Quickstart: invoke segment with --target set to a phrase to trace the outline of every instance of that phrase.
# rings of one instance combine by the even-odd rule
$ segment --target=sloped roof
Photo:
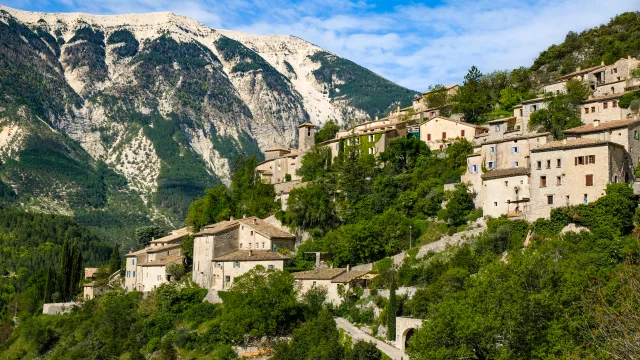
[[[370,272],[369,270],[349,270],[351,271],[346,271],[342,273],[336,277],[331,281],[334,283],[346,283],[358,278]]]
[[[514,168],[498,169],[482,174],[481,177],[484,180],[488,180],[507,177],[516,176],[527,175],[531,172],[528,168],[524,167],[516,167]]]
[[[267,250],[239,250],[225,255],[219,256],[212,259],[212,261],[258,261],[281,260],[288,260],[291,258],[280,253]]]
[[[335,278],[347,270],[344,268],[317,268],[309,271],[296,272],[293,274],[295,279],[300,280],[331,280]]]
[[[179,254],[175,254],[162,259],[140,263],[139,266],[163,266],[167,265],[181,261],[184,257],[183,255]]]
[[[617,120],[604,122],[600,122],[599,126],[594,126],[594,124],[588,124],[565,130],[564,133],[567,134],[581,134],[595,132],[599,132],[605,130],[628,127],[628,126],[640,123],[640,119],[626,119],[624,120]]]
[[[180,243],[174,243],[176,244],[171,244],[162,246],[158,246],[145,248],[146,251],[147,249],[147,253],[154,253],[163,251],[168,250],[175,249],[180,247],[183,245]]]
[[[190,234],[192,232],[186,227],[179,229],[173,231],[168,235],[164,237],[151,241],[152,244],[159,243],[165,243],[177,240]]]
[[[422,125],[438,119],[449,121],[463,125],[475,128],[484,129],[482,130],[487,130],[487,127],[473,124],[462,121],[457,120],[447,117],[439,115],[436,116],[421,123],[420,126],[422,126]]]
[[[542,133],[537,133],[528,135],[524,135],[509,137],[503,137],[490,140],[484,141],[478,144],[479,145],[499,144],[498,143],[513,141],[518,140],[534,139],[540,137],[548,136],[552,134],[548,132],[544,132]],[[480,137],[476,136],[476,139]]]
[[[503,118],[491,120],[486,123],[492,124],[495,123],[499,123],[506,122],[512,120],[516,120],[516,117],[506,117],[508,118]]]
[[[604,146],[610,145],[621,146],[621,145],[609,141],[592,139],[582,138],[578,138],[576,139],[565,139],[557,141],[550,142],[530,150],[532,152],[539,152],[557,150],[561,150],[579,148],[585,147]]]
[[[219,222],[214,224],[208,225],[201,229],[202,230],[196,234],[198,235],[213,235],[221,232],[226,231],[238,225],[240,221],[236,219],[234,220],[227,220]]]
[[[276,151],[284,151],[289,152],[292,150],[278,146],[276,146],[265,150],[265,152]]]
[[[575,76],[593,71],[603,67],[605,67],[606,66],[602,64],[600,65],[584,69],[581,69],[565,75],[558,78],[558,80],[563,79],[568,79]]]
[[[317,126],[309,122],[306,122],[298,126],[301,127],[315,127]]]
[[[588,99],[583,102],[583,104],[595,102],[605,101],[607,100],[616,99],[621,97],[627,93],[628,92],[621,92],[619,93],[615,93],[602,96],[598,97],[593,97]]]
[[[269,238],[295,239],[295,236],[270,224],[263,220],[257,217],[248,217],[250,218],[241,219],[240,222],[241,223],[252,228],[257,232]]]
[[[480,150],[479,152],[475,152],[471,154],[468,154],[467,157],[471,157],[480,156],[481,154]]]

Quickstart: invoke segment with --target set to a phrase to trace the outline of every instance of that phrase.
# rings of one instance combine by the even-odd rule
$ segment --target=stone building
[[[173,264],[184,264],[184,258],[181,247],[185,239],[191,232],[186,228],[172,231],[168,236],[161,238],[152,240],[149,245],[145,248],[125,255],[126,264],[125,269],[125,291],[133,291],[148,292],[153,290],[157,287],[172,280],[171,275],[167,273],[167,267]]]
[[[531,150],[531,178],[530,193],[531,203],[526,218],[530,221],[534,221],[539,218],[549,218],[551,210],[556,207],[590,203],[604,195],[608,183],[627,182],[631,181],[632,167],[628,154],[623,146],[610,141],[585,138],[576,138],[551,142]]]
[[[589,139],[610,141],[622,145],[629,154],[633,166],[637,165],[640,161],[640,121],[637,117],[632,119],[614,120],[606,122],[602,122],[599,120],[595,120],[591,123],[570,129],[564,131],[564,135],[568,140],[579,139]]]
[[[295,279],[296,288],[300,297],[311,289],[317,287],[323,287],[327,289],[327,302],[335,306],[341,304],[343,300],[341,294],[347,291],[358,282],[366,283],[366,280],[362,278],[371,271],[365,270],[351,270],[349,266],[346,268],[318,268],[308,271],[297,272],[293,274]]]
[[[619,98],[626,94],[622,92],[620,93],[613,94],[597,97],[591,97],[583,102],[581,109],[581,121],[585,124],[590,124],[596,120],[600,120],[600,122],[606,122],[616,120],[625,119],[631,116],[631,110],[622,108],[618,106]]]
[[[275,269],[282,270],[291,259],[280,253],[279,249],[293,252],[295,244],[295,236],[256,217],[241,219],[232,219],[207,226],[195,235],[194,243],[192,280],[201,287],[214,290],[224,290],[232,286],[233,280],[256,266],[261,265],[268,269]]]
[[[298,149],[288,149],[280,147],[275,147],[265,150],[265,160],[257,165],[256,170],[264,181],[271,184],[279,184],[291,181],[299,181],[300,179],[296,172],[300,168],[303,155],[314,146],[315,138],[315,125],[309,123],[305,123],[299,126],[299,133],[298,140],[299,144]]]
[[[560,77],[554,82],[543,87],[544,93],[555,93],[566,92],[566,84],[569,79],[576,79],[585,82],[596,97],[614,94],[623,92],[640,85],[640,80],[632,78],[631,73],[640,63],[638,59],[628,56],[627,58],[623,58],[610,65],[605,65],[603,61],[600,65],[585,69],[577,68],[575,72],[570,73]]]
[[[458,138],[464,138],[471,142],[478,136],[487,132],[487,128],[441,116],[437,116],[420,124],[420,140],[426,143],[431,150],[441,150],[447,147]]]

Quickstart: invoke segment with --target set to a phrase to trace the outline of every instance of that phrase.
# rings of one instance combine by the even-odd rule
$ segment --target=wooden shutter
[[[586,186],[593,186],[593,175],[591,174],[587,175],[585,177]]]

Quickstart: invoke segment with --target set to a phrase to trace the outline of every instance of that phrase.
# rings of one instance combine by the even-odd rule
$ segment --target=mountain
[[[399,86],[353,63],[294,36],[262,36],[209,28],[192,19],[170,13],[106,16],[98,16],[76,13],[43,13],[27,12],[0,6],[0,198],[7,202],[18,202],[25,208],[73,215],[78,221],[114,238],[127,237],[134,226],[151,222],[177,226],[182,222],[189,203],[214,184],[230,182],[230,172],[238,156],[257,154],[272,146],[296,146],[297,125],[309,121],[319,124],[331,118],[341,124],[351,120],[362,121],[409,104],[415,92]]]

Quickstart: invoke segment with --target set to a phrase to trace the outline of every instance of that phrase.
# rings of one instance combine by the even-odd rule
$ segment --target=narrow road
[[[338,328],[344,329],[347,333],[354,341],[359,340],[363,340],[369,342],[373,342],[378,349],[394,360],[409,360],[409,356],[400,350],[367,334],[355,326],[345,319],[338,316],[335,320]]]

